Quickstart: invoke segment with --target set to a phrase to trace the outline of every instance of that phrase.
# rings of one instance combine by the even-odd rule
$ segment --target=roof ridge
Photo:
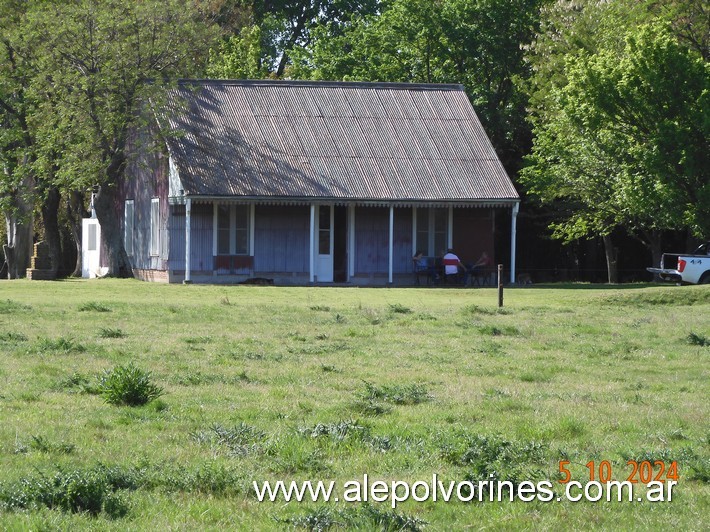
[[[420,83],[390,82],[348,81],[318,80],[291,80],[257,79],[218,79],[196,78],[185,78],[177,80],[179,85],[213,85],[236,86],[277,86],[328,87],[373,88],[407,90],[439,90],[464,91],[463,84]]]

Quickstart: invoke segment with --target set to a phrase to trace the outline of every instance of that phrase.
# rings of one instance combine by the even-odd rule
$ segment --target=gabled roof
[[[179,134],[167,136],[168,148],[185,194],[195,197],[240,197],[276,200],[319,198],[346,201],[377,201],[476,202],[511,203],[518,200],[518,195],[496,154],[462,87],[458,85],[281,81],[203,80],[185,80],[169,92],[168,125]]]

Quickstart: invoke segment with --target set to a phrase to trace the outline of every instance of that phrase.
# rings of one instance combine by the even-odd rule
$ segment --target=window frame
[[[127,199],[124,204],[124,247],[126,252],[129,257],[133,257],[135,252],[134,243],[135,219],[135,200]]]
[[[150,256],[155,257],[160,255],[160,198],[151,198],[150,219],[150,225],[151,229],[150,234]]]
[[[253,212],[254,206],[249,204],[238,204],[214,203],[213,218],[213,256],[250,256],[253,245]],[[228,251],[224,247],[225,240],[221,239],[219,232],[228,231]],[[220,220],[224,221],[226,217],[229,222],[227,227],[223,222],[220,226]],[[242,216],[238,216],[238,209],[243,211]],[[239,244],[240,240],[245,247],[240,248]],[[240,222],[245,223],[240,226]]]
[[[450,221],[449,210],[445,207],[416,207],[413,216],[415,228],[413,235],[415,239],[413,249],[421,251],[427,256],[440,256],[448,250],[448,245],[450,230]],[[440,216],[438,221],[444,223],[437,226],[437,214]],[[422,227],[421,221],[425,222],[424,227]],[[444,243],[440,242],[443,237]],[[440,249],[436,249],[438,244]]]

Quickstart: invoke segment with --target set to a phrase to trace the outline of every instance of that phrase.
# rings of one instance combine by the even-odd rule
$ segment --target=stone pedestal
[[[43,242],[39,242],[34,245],[34,254],[31,260],[31,267],[27,271],[26,275],[28,280],[52,280],[56,279],[56,273],[51,270],[51,261],[49,253],[49,246]]]

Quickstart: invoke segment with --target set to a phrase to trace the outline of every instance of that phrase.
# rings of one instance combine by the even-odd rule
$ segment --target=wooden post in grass
[[[498,264],[498,306],[499,308],[503,307],[503,264]]]

